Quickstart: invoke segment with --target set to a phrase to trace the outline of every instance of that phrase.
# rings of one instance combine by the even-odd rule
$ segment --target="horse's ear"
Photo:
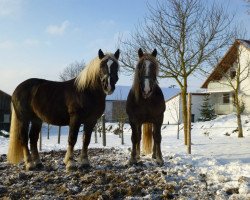
[[[105,56],[101,49],[99,49],[98,53],[99,59],[101,59],[105,57]]]
[[[118,60],[119,59],[120,51],[118,48],[114,55],[114,57]]]
[[[138,50],[138,55],[140,59],[143,55],[143,52],[141,48]]]
[[[156,57],[157,53],[157,51],[158,50],[154,49],[151,55],[155,57]]]

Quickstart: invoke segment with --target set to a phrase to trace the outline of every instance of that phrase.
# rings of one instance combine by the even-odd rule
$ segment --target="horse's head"
[[[158,63],[156,59],[157,51],[155,48],[151,54],[143,53],[142,49],[140,48],[138,51],[139,61],[137,65],[138,71],[138,76],[140,87],[142,94],[142,95],[145,99],[149,97],[152,93],[154,89],[154,88],[157,84],[158,67]]]
[[[120,54],[119,49],[113,54],[109,54],[105,55],[102,51],[101,48],[98,53],[99,59],[101,60],[100,67],[100,76],[102,87],[104,92],[108,95],[112,94],[115,89],[115,84],[117,83],[118,79],[118,75],[119,65],[118,61],[119,55]]]

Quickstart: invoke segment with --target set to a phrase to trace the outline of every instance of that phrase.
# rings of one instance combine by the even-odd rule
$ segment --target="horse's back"
[[[12,96],[12,102],[15,109],[17,113],[21,118],[25,118],[29,120],[36,118],[40,118],[43,121],[49,122],[58,121],[56,118],[60,118],[61,115],[62,117],[58,120],[63,121],[62,124],[68,123],[68,118],[67,107],[66,109],[64,94],[65,88],[68,88],[69,82],[58,82],[41,79],[32,78],[25,81],[18,85],[14,92]],[[62,123],[54,122],[56,124],[60,124]]]
[[[33,92],[37,89],[39,85],[45,81],[47,80],[41,79],[31,78],[33,79],[28,79],[18,85],[14,91],[12,95],[12,102],[17,114],[22,115],[27,115],[24,113],[30,112],[30,104],[32,97]],[[19,117],[23,117],[25,116],[21,116]]]

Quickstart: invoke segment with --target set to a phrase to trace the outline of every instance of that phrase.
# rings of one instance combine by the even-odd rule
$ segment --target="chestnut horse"
[[[64,161],[67,170],[74,169],[76,165],[73,156],[73,149],[76,142],[80,125],[84,123],[83,144],[80,156],[80,167],[89,166],[88,153],[88,146],[90,142],[92,131],[98,119],[104,111],[105,107],[105,101],[106,95],[112,94],[115,89],[115,85],[118,80],[118,72],[119,66],[118,59],[120,54],[118,49],[114,54],[104,54],[100,48],[97,57],[88,64],[77,77],[71,80],[63,82],[48,81],[48,80],[32,78],[25,81],[18,85],[12,96],[12,106],[13,104],[10,133],[10,140],[8,154],[8,161],[11,163],[17,163],[24,159],[25,165],[27,170],[43,167],[38,153],[37,144],[43,121],[53,125],[62,126],[69,125],[69,129],[68,146]],[[28,142],[30,139],[30,149],[29,151]]]
[[[139,48],[138,54],[139,60],[135,69],[134,81],[131,89],[128,96],[126,106],[126,110],[129,118],[129,122],[131,126],[132,132],[132,148],[131,157],[129,163],[132,164],[136,163],[140,157],[140,144],[142,131],[141,130],[143,124],[143,147],[144,153],[148,153],[152,152],[152,145],[150,144],[152,141],[152,136],[154,142],[153,147],[153,151],[152,158],[156,159],[157,164],[163,165],[163,162],[161,150],[161,126],[163,122],[163,116],[165,109],[165,103],[163,93],[158,85],[157,78],[159,68],[156,58],[157,53],[156,49],[150,54],[145,53]]]

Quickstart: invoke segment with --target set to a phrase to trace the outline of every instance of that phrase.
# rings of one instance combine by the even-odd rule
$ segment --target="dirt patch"
[[[144,197],[143,199],[176,199],[191,197],[194,199],[213,199],[215,193],[207,191],[206,184],[202,175],[196,174],[195,170],[192,166],[178,167],[171,162],[171,157],[165,158],[165,166],[159,167],[149,158],[143,157],[141,162],[136,165],[130,166],[126,164],[129,157],[129,152],[117,149],[102,149],[95,148],[89,150],[89,156],[92,167],[87,169],[70,172],[66,172],[63,162],[65,151],[58,151],[44,152],[40,154],[44,167],[41,171],[25,171],[23,162],[18,165],[11,165],[6,162],[6,155],[1,155],[0,160],[0,172],[1,176],[0,183],[0,198],[3,199],[127,199],[136,199]],[[190,173],[193,169],[194,178],[192,179],[185,177],[186,169]],[[80,152],[78,149],[74,156],[79,156]]]

